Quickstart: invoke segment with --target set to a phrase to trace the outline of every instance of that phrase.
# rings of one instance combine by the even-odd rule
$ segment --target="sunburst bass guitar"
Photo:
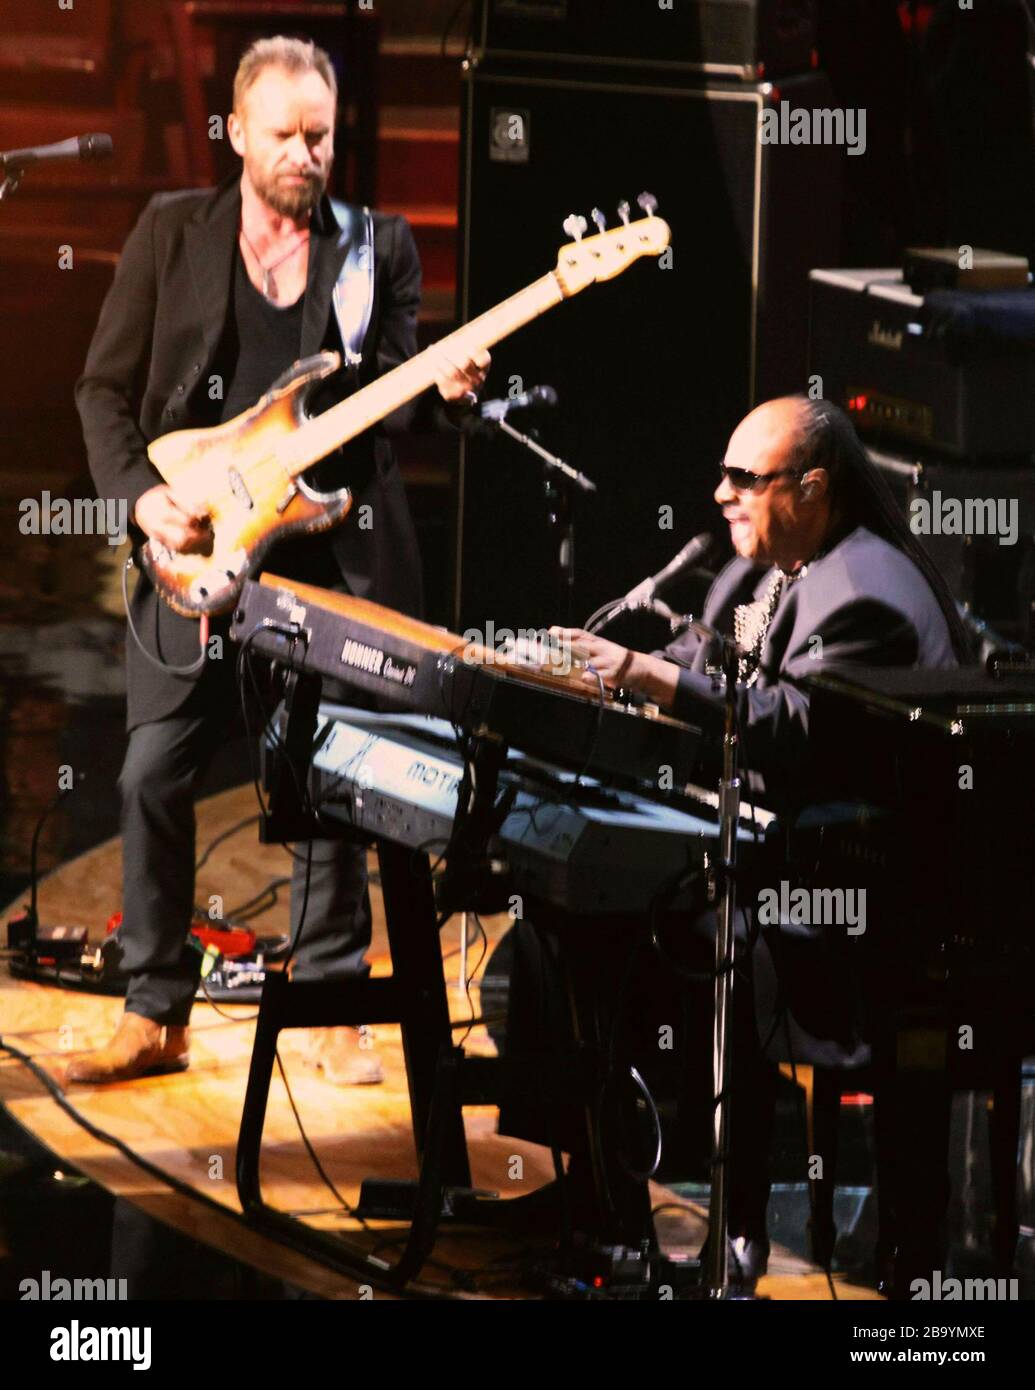
[[[602,214],[593,213],[599,233],[585,238],[586,219],[571,217],[564,227],[574,239],[559,250],[556,269],[317,416],[308,416],[305,401],[314,384],[337,369],[340,355],[328,351],[298,362],[276,382],[254,407],[215,428],[175,431],[150,443],[148,457],[182,503],[208,519],[212,537],[204,553],[173,553],[152,538],[140,548],[138,560],[163,599],[178,613],[195,618],[233,609],[245,580],[255,574],[273,543],[288,536],[326,530],[342,522],[353,504],[348,488],[321,494],[303,477],[307,469],[433,385],[441,348],[467,356],[490,346],[591,284],[616,277],[641,257],[660,255],[671,239],[668,225],[654,213],[654,199],[644,194],[639,201],[647,216],[628,222],[628,205],[621,205],[622,225],[604,231]]]

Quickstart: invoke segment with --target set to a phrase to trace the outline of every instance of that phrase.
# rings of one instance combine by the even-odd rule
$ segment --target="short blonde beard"
[[[327,177],[323,173],[307,179],[305,185],[280,187],[275,176],[270,182],[258,181],[250,170],[249,177],[257,195],[279,215],[299,220],[309,216],[321,200],[327,185]]]

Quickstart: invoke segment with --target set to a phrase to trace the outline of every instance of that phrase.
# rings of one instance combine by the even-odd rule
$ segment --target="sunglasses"
[[[728,465],[724,462],[720,462],[719,467],[722,478],[727,479],[736,492],[756,491],[761,493],[772,480],[786,476],[802,477],[804,471],[799,468],[786,468],[763,474],[756,473],[749,469]]]

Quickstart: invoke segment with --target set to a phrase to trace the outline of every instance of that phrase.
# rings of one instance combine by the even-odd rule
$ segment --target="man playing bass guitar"
[[[333,155],[337,83],[328,55],[300,39],[272,38],[254,43],[240,60],[227,132],[244,170],[216,189],[162,194],[151,201],[127,242],[76,392],[93,477],[100,497],[126,500],[136,544],[149,538],[173,553],[202,552],[212,543],[206,518],[164,481],[147,456],[148,443],[174,429],[217,426],[252,406],[293,362],[324,350],[344,351],[336,289],[348,247],[325,189]],[[67,1080],[97,1084],[187,1067],[190,1012],[198,981],[198,957],[184,948],[194,902],[194,789],[221,738],[237,699],[228,614],[212,618],[211,634],[224,636],[223,659],[199,651],[199,622],[171,610],[143,575],[133,594],[127,660],[129,744],[122,772],[124,966],[129,976],[125,1013],[109,1045],[70,1063]],[[353,524],[276,544],[269,563],[282,575],[352,592],[414,614],[422,602],[416,538],[389,435],[422,423],[456,424],[484,381],[490,354],[442,354],[436,389],[394,413],[350,447],[347,482],[369,525]],[[297,929],[306,895],[304,924],[292,964],[295,979],[345,978],[363,971],[371,930],[364,847],[335,841],[313,842],[307,896],[304,855],[296,857],[292,885],[292,927]],[[402,217],[373,213],[373,298],[358,371],[361,386],[415,355],[421,268],[409,226]],[[310,1056],[330,1079],[346,1085],[381,1080],[381,1063],[353,1029],[327,1029],[310,1035]]]

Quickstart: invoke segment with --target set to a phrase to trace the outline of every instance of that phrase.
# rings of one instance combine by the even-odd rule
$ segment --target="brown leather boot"
[[[115,1034],[106,1047],[84,1055],[68,1064],[65,1075],[66,1083],[105,1084],[130,1080],[145,1076],[186,1070],[189,1064],[189,1029],[182,1026],[166,1026],[128,1011],[123,1014]]]
[[[383,1066],[372,1046],[372,1035],[367,1028],[339,1027],[306,1030],[306,1061],[323,1072],[325,1079],[337,1086],[347,1086],[382,1083],[384,1076]]]

